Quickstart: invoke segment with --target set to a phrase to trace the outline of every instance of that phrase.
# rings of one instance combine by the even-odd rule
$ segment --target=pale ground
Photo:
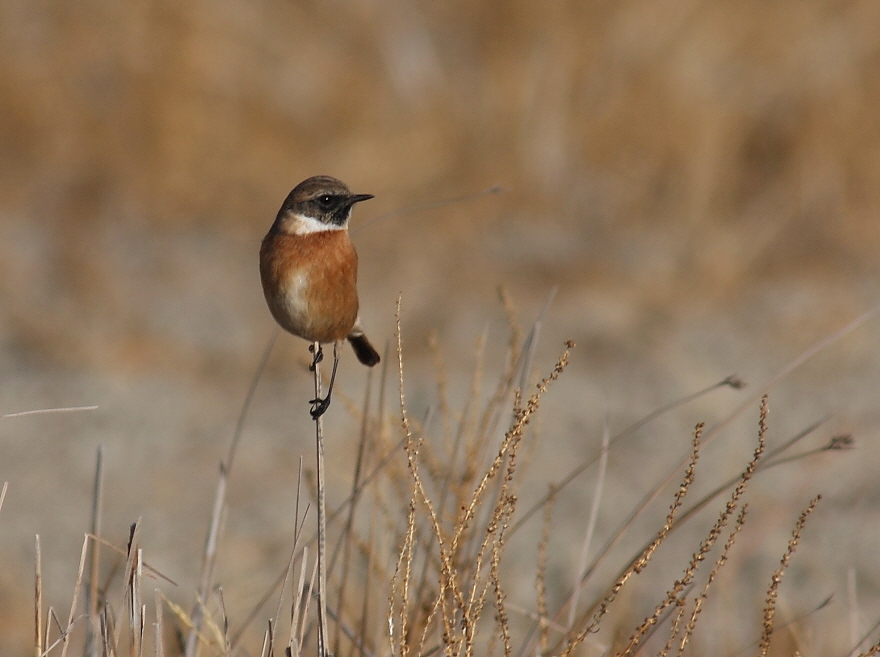
[[[879,303],[880,193],[880,11],[874,1],[726,4],[637,1],[614,7],[559,2],[544,10],[458,3],[431,10],[393,3],[343,5],[229,2],[186,8],[96,3],[78,8],[0,1],[0,162],[0,365],[5,372],[1,412],[95,404],[98,411],[0,419],[0,481],[10,482],[0,521],[0,653],[28,651],[34,534],[41,534],[47,600],[63,609],[69,601],[89,512],[96,449],[103,445],[106,471],[105,536],[121,545],[138,517],[147,560],[180,583],[165,592],[188,606],[195,583],[217,475],[254,369],[272,330],[256,271],[258,243],[291,186],[309,174],[330,173],[377,198],[356,209],[363,319],[376,345],[394,340],[395,302],[401,296],[408,401],[416,418],[435,402],[435,375],[427,338],[437,334],[457,409],[466,395],[475,341],[486,331],[489,373],[499,370],[508,331],[496,289],[504,284],[527,328],[555,286],[535,362],[536,374],[548,372],[567,338],[577,343],[569,370],[547,396],[537,425],[540,441],[522,491],[523,506],[597,450],[605,418],[614,432],[668,402],[736,373],[750,385],[742,391],[720,390],[647,426],[612,452],[599,527],[600,541],[687,450],[695,422],[717,423],[807,349]],[[833,603],[810,621],[814,654],[845,654],[852,632],[865,632],[880,616],[878,446],[879,320],[871,321],[823,351],[771,390],[770,441],[776,445],[818,419],[830,418],[801,449],[852,433],[857,448],[770,470],[750,491],[753,512],[716,600],[725,622],[707,620],[707,654],[728,655],[755,637],[764,591],[799,512],[817,492],[823,494],[782,588],[782,613],[794,618],[833,593]],[[232,618],[243,615],[288,559],[297,460],[312,458],[304,342],[282,335],[256,396],[233,472],[221,578]],[[705,449],[696,486],[704,491],[743,468],[755,444],[757,400]],[[550,583],[569,581],[594,485],[591,470],[559,500]],[[356,423],[340,400],[327,417],[331,501],[340,499],[351,474]],[[638,620],[674,578],[711,520],[706,516],[656,574],[645,601],[628,598]],[[345,352],[339,389],[359,405],[367,375]],[[496,184],[507,191],[366,223],[391,211],[479,192]],[[665,494],[621,553],[627,555],[660,523],[672,492]],[[511,592],[530,601],[534,555],[526,549]]]

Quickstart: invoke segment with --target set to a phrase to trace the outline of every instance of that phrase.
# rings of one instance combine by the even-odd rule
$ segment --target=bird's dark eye
[[[317,200],[318,204],[325,208],[329,208],[333,206],[334,202],[334,197],[329,194],[325,194],[318,197]]]

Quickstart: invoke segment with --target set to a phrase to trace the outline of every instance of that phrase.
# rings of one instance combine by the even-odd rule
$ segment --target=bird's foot
[[[319,343],[313,343],[308,346],[309,352],[313,354],[313,358],[312,362],[309,366],[310,371],[314,372],[318,364],[322,362],[324,357],[322,348]]]
[[[316,420],[324,414],[329,407],[331,400],[329,393],[325,398],[321,398],[313,399],[309,402],[312,406],[310,413],[312,419]]]

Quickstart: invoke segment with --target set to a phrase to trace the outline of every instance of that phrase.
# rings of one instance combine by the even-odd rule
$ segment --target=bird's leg
[[[338,353],[339,347],[339,342],[335,341],[333,351],[334,359],[330,382],[328,386],[327,393],[323,399],[317,398],[310,401],[312,405],[310,412],[312,419],[315,420],[325,413],[330,404],[332,391],[335,380],[339,359]],[[321,360],[316,357],[315,365]]]
[[[308,345],[309,352],[313,354],[313,360],[309,367],[309,371],[314,372],[317,366],[323,359],[323,351],[321,346],[319,342],[314,342]]]

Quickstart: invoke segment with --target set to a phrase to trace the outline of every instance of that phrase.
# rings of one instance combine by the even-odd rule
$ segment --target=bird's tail
[[[380,362],[380,355],[371,344],[363,333],[353,331],[347,338],[352,346],[356,356],[361,363],[370,367],[374,366]]]

